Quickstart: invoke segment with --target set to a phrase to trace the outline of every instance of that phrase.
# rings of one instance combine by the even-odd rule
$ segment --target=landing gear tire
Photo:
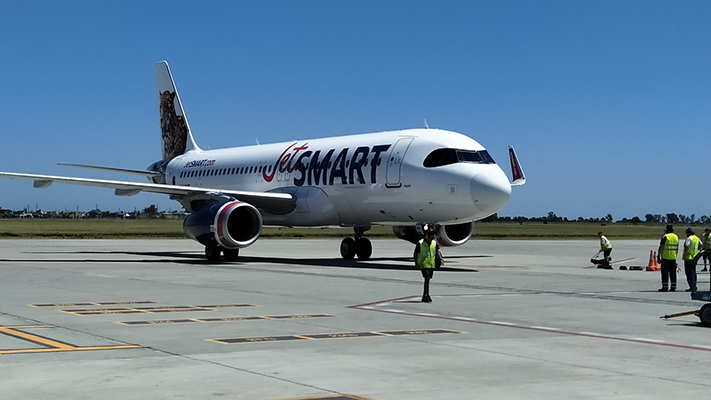
[[[225,249],[223,252],[225,261],[232,262],[237,261],[239,254],[239,249],[228,249],[230,250]]]
[[[365,238],[366,237],[362,237],[355,242],[356,248],[356,254],[359,260],[367,260],[371,257],[372,253],[372,245],[369,239]]]
[[[698,315],[703,326],[711,327],[711,303],[709,304],[705,304],[700,310]]]
[[[205,255],[208,261],[213,262],[219,261],[221,253],[221,247],[205,246]]]
[[[349,260],[354,258],[356,254],[356,241],[352,238],[346,238],[342,240],[340,247],[340,252],[343,259]]]

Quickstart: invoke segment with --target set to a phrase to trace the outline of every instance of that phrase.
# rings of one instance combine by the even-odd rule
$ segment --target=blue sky
[[[528,179],[526,186],[514,188],[512,199],[499,215],[541,217],[551,211],[570,218],[612,215],[616,219],[649,213],[711,215],[711,189],[708,176],[711,133],[711,1],[511,1],[5,1],[0,6],[0,171],[128,179],[123,176],[56,166],[60,161],[143,169],[160,158],[160,137],[153,65],[168,59],[197,142],[204,149],[418,127],[427,119],[429,126],[462,132],[482,143],[510,176],[506,146],[515,145]],[[115,197],[112,190],[55,184],[46,190],[33,189],[31,182],[1,179],[0,208],[134,210],[156,203],[161,210],[181,207],[164,196],[143,194],[128,198]]]

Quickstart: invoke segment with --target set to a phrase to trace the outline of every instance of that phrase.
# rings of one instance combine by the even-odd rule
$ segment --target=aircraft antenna
[[[424,124],[426,129],[430,129],[430,128],[426,119],[424,119]]]

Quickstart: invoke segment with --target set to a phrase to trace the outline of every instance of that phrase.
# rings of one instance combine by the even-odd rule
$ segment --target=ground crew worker
[[[434,227],[426,225],[423,227],[424,233],[424,238],[417,243],[413,255],[416,267],[420,269],[424,280],[424,287],[423,291],[422,302],[431,303],[432,300],[429,294],[429,284],[433,276],[434,270],[437,264],[441,264],[441,256],[439,250],[439,246],[434,239],[435,237],[435,231]]]
[[[701,272],[707,271],[707,262],[709,259],[711,251],[711,228],[706,228],[703,233],[701,238],[702,244],[702,249],[704,252],[702,256],[703,257],[704,267]]]
[[[688,227],[685,232],[687,237],[684,243],[683,252],[684,267],[687,280],[689,287],[686,291],[689,292],[696,292],[696,264],[694,260],[700,249],[701,242],[695,234],[694,229]]]
[[[676,271],[677,265],[676,261],[678,253],[678,236],[674,232],[673,225],[667,225],[665,228],[665,235],[662,236],[658,250],[657,257],[661,267],[661,272],[662,288],[658,290],[659,292],[675,291],[677,280]],[[671,287],[669,287],[668,281],[671,280]]]
[[[607,269],[612,269],[611,263],[611,259],[610,255],[612,250],[612,246],[609,240],[604,236],[602,232],[598,232],[598,237],[600,240],[600,251],[603,252],[603,261],[600,267]]]

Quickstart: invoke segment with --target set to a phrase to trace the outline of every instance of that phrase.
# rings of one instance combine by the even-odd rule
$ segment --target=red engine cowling
[[[183,224],[184,232],[193,239],[208,247],[221,247],[227,249],[241,249],[251,245],[260,237],[262,226],[262,217],[258,210],[251,204],[239,201],[230,201],[223,203],[214,203],[186,217]]]

